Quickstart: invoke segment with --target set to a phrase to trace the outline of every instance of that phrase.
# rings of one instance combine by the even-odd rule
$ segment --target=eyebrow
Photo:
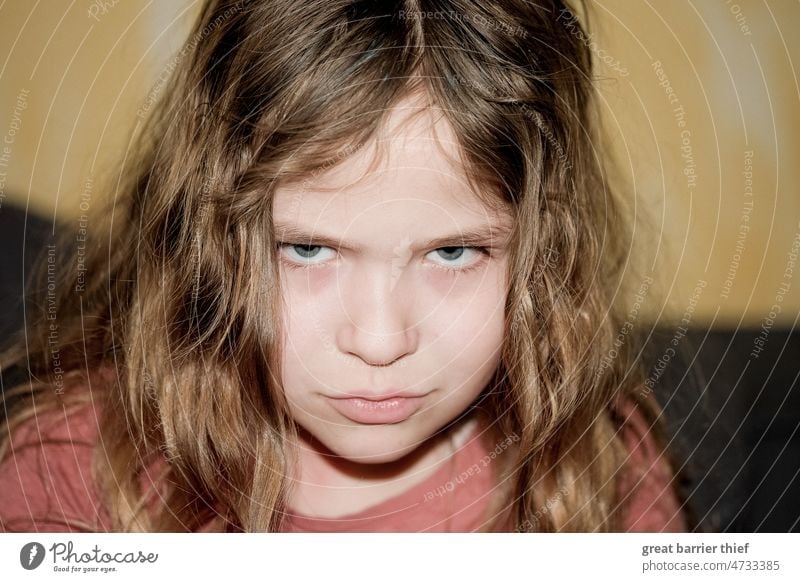
[[[509,234],[510,230],[507,226],[494,225],[466,229],[461,232],[430,239],[424,242],[423,246],[436,248],[466,246],[496,246]],[[275,231],[279,239],[289,239],[293,241],[302,241],[302,244],[317,245],[358,252],[364,250],[361,245],[352,244],[322,232],[313,232],[295,225],[280,223],[275,223]]]

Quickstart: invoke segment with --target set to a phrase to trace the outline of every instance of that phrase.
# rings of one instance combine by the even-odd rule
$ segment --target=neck
[[[353,462],[336,455],[305,430],[298,426],[298,465],[288,503],[290,512],[311,517],[336,518],[356,513],[398,495],[424,481],[441,468],[443,463],[454,454],[452,440],[473,427],[468,417],[433,437],[404,457],[390,463],[368,464]]]

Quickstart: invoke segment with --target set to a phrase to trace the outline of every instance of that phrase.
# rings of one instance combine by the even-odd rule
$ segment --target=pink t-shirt
[[[18,428],[12,435],[11,451],[0,464],[0,531],[57,532],[81,531],[66,524],[66,520],[80,520],[89,530],[110,531],[109,518],[99,502],[98,489],[91,473],[92,448],[97,435],[97,418],[94,406],[88,405],[65,416],[62,411],[43,413]],[[361,511],[335,519],[315,518],[288,511],[284,527],[285,532],[476,532],[486,519],[485,510],[493,493],[494,471],[477,429],[460,444],[455,455],[427,479],[399,495]],[[622,531],[651,531],[675,532],[686,531],[686,522],[671,484],[671,474],[663,459],[658,458],[654,442],[647,435],[647,426],[639,414],[634,412],[623,430],[634,470],[625,476],[624,491],[633,486]],[[39,435],[50,441],[43,445]],[[511,531],[510,527],[501,526],[501,531]]]

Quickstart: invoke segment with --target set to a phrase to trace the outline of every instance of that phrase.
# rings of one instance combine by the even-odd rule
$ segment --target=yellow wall
[[[657,236],[644,235],[637,246],[655,265],[655,278],[667,302],[651,301],[646,308],[652,319],[658,316],[681,320],[687,313],[693,321],[734,328],[740,325],[772,326],[770,312],[780,324],[792,325],[800,309],[800,257],[796,257],[800,240],[800,94],[798,85],[800,42],[794,28],[800,21],[800,4],[789,2],[764,3],[755,1],[644,2],[625,0],[603,0],[593,3],[600,29],[597,51],[607,60],[606,74],[615,78],[602,83],[609,122],[619,154],[635,187],[637,205],[651,214]],[[675,111],[682,106],[683,118]]]
[[[77,220],[84,191],[96,202],[98,196],[113,196],[113,192],[96,190],[102,180],[111,181],[140,117],[136,114],[159,89],[158,79],[179,47],[196,12],[197,2],[154,2],[119,0],[63,2],[47,1],[37,3],[17,0],[4,3],[0,9],[0,63],[0,132],[4,137],[12,126],[20,126],[10,145],[10,162],[0,196],[49,218]],[[90,194],[86,185],[90,179],[94,185]]]
[[[692,322],[722,326],[761,325],[778,304],[776,324],[791,325],[800,309],[800,268],[789,263],[793,242],[800,243],[800,89],[796,64],[800,43],[794,29],[800,20],[800,4],[793,2],[760,3],[755,0],[683,2],[603,0],[593,2],[595,36],[584,39],[606,63],[600,84],[605,114],[616,152],[634,189],[637,216],[650,216],[651,227],[637,229],[636,248],[653,267],[654,283],[642,308],[648,319],[680,319],[688,314]],[[77,223],[83,207],[115,192],[95,186],[112,178],[139,118],[136,113],[159,91],[159,83],[198,9],[197,2],[85,1],[31,3],[20,0],[3,3],[0,14],[0,139],[10,138],[11,144],[0,144],[0,203],[12,202],[43,215]],[[752,194],[746,193],[745,169],[752,171]],[[680,105],[684,111],[680,120],[673,110]],[[664,85],[668,83],[674,94],[672,103]],[[634,307],[634,297],[620,299]],[[681,157],[691,148],[692,161]],[[753,152],[746,168],[746,152]]]

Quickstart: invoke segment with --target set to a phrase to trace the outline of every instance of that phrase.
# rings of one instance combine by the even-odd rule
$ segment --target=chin
[[[362,425],[353,430],[340,435],[331,435],[327,438],[318,437],[321,442],[334,453],[342,458],[355,463],[368,464],[377,464],[390,463],[402,459],[426,441],[422,436],[411,439],[398,438],[390,433],[392,425]]]

